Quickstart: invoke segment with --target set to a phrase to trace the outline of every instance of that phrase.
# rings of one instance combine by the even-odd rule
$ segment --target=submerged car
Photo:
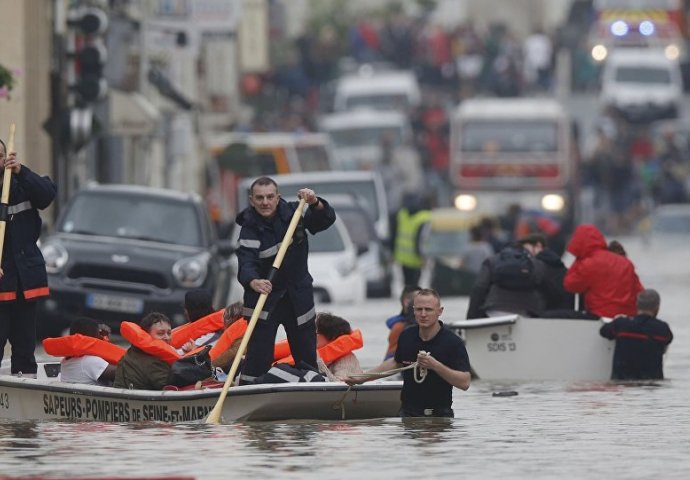
[[[206,288],[213,292],[214,305],[225,305],[228,298],[230,241],[218,241],[205,204],[197,194],[130,185],[93,185],[75,194],[63,210],[53,232],[40,244],[48,274],[50,296],[39,303],[39,336],[54,336],[63,331],[74,317],[87,316],[117,329],[122,320],[136,321],[149,312],[156,311],[166,314],[176,326],[184,322],[183,306],[185,292],[195,288]]]

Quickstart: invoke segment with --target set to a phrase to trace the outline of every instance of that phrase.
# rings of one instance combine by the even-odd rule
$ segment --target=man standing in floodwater
[[[660,305],[660,296],[654,289],[648,289],[641,291],[637,297],[637,315],[633,317],[618,316],[610,322],[603,325],[599,331],[602,336],[616,341],[611,379],[617,380],[663,379],[663,355],[674,337],[667,323],[656,318]]]

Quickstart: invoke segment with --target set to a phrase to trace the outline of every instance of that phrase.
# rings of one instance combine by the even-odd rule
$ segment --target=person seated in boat
[[[320,373],[324,374],[332,381],[337,381],[350,375],[362,372],[359,361],[352,350],[357,347],[353,342],[349,341],[334,343],[337,339],[349,340],[343,337],[353,334],[350,323],[345,319],[327,312],[320,312],[316,318],[317,346],[317,361]],[[328,344],[332,346],[335,351],[330,353],[327,349]],[[331,360],[331,356],[336,358]]]
[[[407,366],[402,372],[403,380],[400,415],[404,417],[453,417],[452,402],[453,387],[466,390],[470,387],[471,378],[469,357],[462,339],[444,326],[440,319],[443,309],[438,293],[432,289],[422,289],[414,296],[413,307],[417,326],[406,329],[401,333],[394,358],[388,359],[376,367],[363,373],[373,376],[352,376],[342,379],[351,385],[358,384],[378,378],[377,373],[393,374],[398,372],[400,368]],[[408,368],[415,363],[415,368]]]
[[[162,343],[162,347],[170,344],[172,325],[171,321],[165,314],[158,312],[151,312],[140,321],[139,326],[147,335],[142,335],[143,338],[139,339],[140,345],[132,345],[119,363],[115,374],[114,387],[132,389],[161,390],[167,383],[170,368],[170,364],[161,358],[145,351],[150,346]]]
[[[630,317],[622,315],[616,317],[610,322],[604,324],[600,330],[601,336],[616,341],[615,346],[611,379],[616,380],[632,380],[663,379],[663,356],[668,346],[673,341],[673,335],[668,324],[657,318],[660,305],[660,297],[657,291],[649,288],[639,293],[636,300],[637,310],[637,315]]]
[[[535,259],[531,253],[519,243],[515,242],[505,247],[483,263],[476,281],[471,291],[466,318],[471,319],[516,314],[532,317],[540,316],[544,310],[546,305],[545,298],[557,295],[559,289],[547,277],[544,263]]]
[[[245,331],[247,323],[243,316],[243,303],[238,301],[225,308],[223,312],[223,323],[224,321],[223,333],[214,345],[210,353],[212,360],[213,366],[221,368],[224,372],[228,372],[236,356]],[[242,322],[244,325],[237,325]],[[232,328],[233,326],[240,328]]]
[[[99,337],[100,339],[105,341],[110,342],[110,337],[112,333],[112,329],[106,324],[102,323],[98,324]]]
[[[412,310],[412,301],[415,294],[422,288],[417,285],[406,285],[401,292],[400,299],[401,308],[400,313],[387,319],[385,323],[390,330],[388,338],[388,346],[383,360],[386,360],[393,357],[395,352],[400,334],[404,329],[411,325],[415,325],[414,314]]]
[[[544,265],[544,274],[547,280],[553,286],[544,293],[545,311],[542,316],[547,316],[552,317],[562,310],[571,311],[575,310],[575,299],[573,294],[565,290],[563,286],[563,280],[567,271],[567,268],[558,254],[547,246],[546,236],[539,233],[534,233],[521,237],[518,241],[523,247],[529,251],[536,260]]]
[[[65,357],[61,360],[60,376],[61,382],[95,385],[112,385],[115,378],[116,366],[110,364],[104,359],[96,355],[81,355]],[[70,327],[69,334],[72,335],[80,334],[87,337],[91,337],[99,339],[103,339],[99,330],[99,326],[94,320],[85,317],[81,317],[72,321]]]
[[[185,293],[184,304],[184,314],[187,321],[186,325],[192,324],[203,318],[213,314],[215,311],[212,304],[212,295],[211,290],[200,288],[190,290]],[[175,331],[173,331],[173,339],[172,343],[180,354],[183,355],[195,349],[200,346],[209,345],[213,345],[221,335],[222,330],[218,330],[205,333],[196,338],[187,338],[182,345],[175,341]]]
[[[563,284],[566,291],[577,294],[584,294],[584,306],[586,311],[599,317],[614,317],[620,314],[628,316],[633,316],[637,313],[636,302],[637,295],[642,291],[643,287],[636,273],[633,263],[625,256],[610,250],[603,235],[596,226],[588,224],[577,226],[568,245],[567,250],[576,257],[564,278]]]

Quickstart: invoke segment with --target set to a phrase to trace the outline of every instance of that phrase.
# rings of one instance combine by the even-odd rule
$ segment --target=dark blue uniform
[[[313,280],[307,268],[308,244],[305,229],[314,234],[331,226],[335,221],[335,211],[325,200],[319,198],[323,208],[308,207],[295,232],[292,243],[288,249],[281,265],[272,281],[272,287],[248,345],[246,360],[241,377],[243,382],[251,382],[268,371],[273,361],[275,337],[279,324],[284,326],[292,354],[297,365],[301,360],[316,368],[316,351],[315,312],[313,293]],[[253,207],[247,208],[237,216],[236,223],[241,226],[238,252],[238,280],[244,287],[244,314],[249,319],[261,295],[248,286],[253,279],[266,279],[298,204],[280,199],[275,217],[267,220],[257,214]]]
[[[603,337],[616,340],[611,378],[617,380],[648,379],[663,379],[663,355],[674,337],[667,323],[651,316],[642,314],[634,317],[618,317],[600,327],[600,333]]]
[[[464,343],[457,335],[446,328],[441,323],[441,330],[429,341],[422,340],[419,335],[419,326],[412,326],[406,329],[401,333],[395,355],[395,361],[400,364],[406,364],[416,361],[419,350],[427,351],[437,360],[453,370],[470,372],[469,358]],[[401,416],[424,416],[453,417],[452,402],[452,392],[453,386],[432,370],[428,370],[425,380],[421,383],[417,383],[414,379],[414,370],[403,370],[403,378],[404,382],[401,394],[402,407]]]
[[[23,164],[18,174],[12,176],[6,223],[6,231],[2,261],[3,276],[0,280],[0,362],[2,359],[4,347],[8,339],[12,345],[11,372],[36,373],[37,366],[34,355],[36,331],[36,299],[49,295],[45,262],[37,244],[41,231],[41,219],[38,212],[51,204],[56,194],[56,186],[50,178],[39,176]]]

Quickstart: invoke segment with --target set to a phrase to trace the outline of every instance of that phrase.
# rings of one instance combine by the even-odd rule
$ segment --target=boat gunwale
[[[149,390],[133,390],[102,386],[64,383],[57,380],[48,381],[29,378],[11,377],[0,375],[0,387],[34,390],[85,396],[94,396],[152,402],[199,400],[216,397],[221,393],[221,388],[182,391],[166,390],[157,391]],[[275,393],[302,393],[331,391],[345,393],[349,387],[346,383],[316,382],[299,383],[263,384],[232,387],[228,391],[229,396],[261,395]],[[381,382],[352,386],[350,391],[354,392],[363,391],[402,390],[402,381],[385,381]]]

